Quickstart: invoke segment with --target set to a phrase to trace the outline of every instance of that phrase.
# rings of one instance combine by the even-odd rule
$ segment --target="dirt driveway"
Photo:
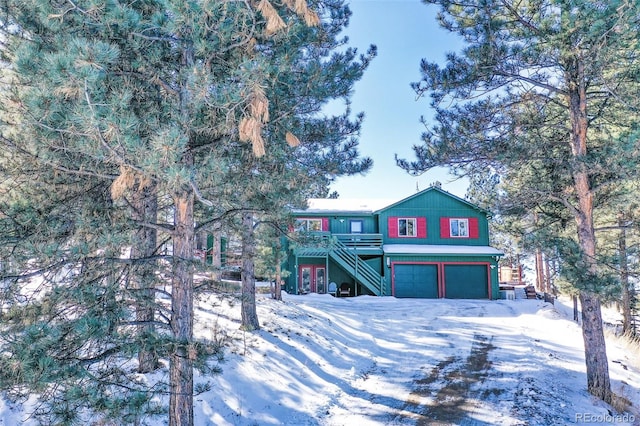
[[[495,348],[491,343],[491,337],[475,334],[473,340],[470,353],[466,358],[458,356],[451,356],[440,362],[424,377],[414,381],[415,390],[411,392],[405,408],[417,413],[417,425],[439,425],[460,424],[468,417],[468,413],[473,413],[477,407],[477,400],[486,400],[490,395],[498,396],[504,391],[498,388],[488,389],[481,386],[490,372],[491,364],[489,353]]]

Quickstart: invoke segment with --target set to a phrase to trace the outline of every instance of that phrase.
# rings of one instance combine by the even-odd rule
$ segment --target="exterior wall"
[[[379,228],[385,243],[397,244],[436,245],[465,245],[484,246],[489,245],[489,236],[488,221],[485,213],[454,197],[436,190],[432,190],[417,195],[379,212],[378,218]],[[388,223],[389,217],[426,217],[426,238],[406,237],[391,238]],[[441,221],[443,217],[452,218],[475,218],[478,222],[478,238],[441,238]]]
[[[335,234],[351,234],[350,221],[355,220],[362,221],[362,234],[381,234],[384,244],[489,246],[489,230],[487,213],[463,200],[436,188],[432,188],[400,201],[373,214],[341,212],[299,212],[295,215],[302,218],[322,218],[323,230]],[[491,298],[497,298],[499,294],[498,268],[496,258],[489,255],[437,255],[419,254],[409,255],[397,254],[366,257],[364,249],[359,253],[367,264],[380,274],[384,280],[384,295],[392,296],[392,281],[390,265],[394,262],[438,264],[440,268],[448,264],[466,265],[483,264],[488,266],[489,293]],[[315,257],[297,259],[291,254],[284,268],[292,273],[286,280],[286,290],[290,293],[297,293],[299,265],[321,265],[327,268],[327,284],[334,281],[338,286],[343,282],[354,283],[354,277],[329,258]],[[452,218],[469,219],[468,237],[452,237],[442,232],[443,218]],[[399,236],[397,229],[390,231],[389,218],[416,218],[416,237]]]
[[[295,260],[295,256],[289,256],[284,268],[292,273],[285,279],[285,290],[290,294],[297,294],[297,290],[299,281],[299,266],[303,265],[328,266],[327,273],[327,284],[333,281],[339,286],[341,283],[346,282],[353,285],[355,281],[353,276],[340,267],[337,263],[330,259],[315,257],[299,257],[296,265]],[[382,261],[382,257],[364,260],[366,263],[379,273],[383,274]]]
[[[385,295],[392,296],[392,282],[391,265],[396,262],[410,263],[451,264],[474,264],[483,263],[489,265],[489,269],[491,288],[491,298],[495,300],[499,297],[498,262],[491,256],[437,256],[415,255],[393,255],[384,257],[384,263]]]
[[[326,266],[326,259],[317,257],[299,257],[297,265],[295,262],[295,256],[290,255],[284,268],[290,272],[290,274],[285,280],[285,291],[290,294],[298,294],[299,272],[299,265],[309,265]],[[330,278],[327,282],[330,282]]]
[[[295,215],[298,217],[303,218],[323,218],[327,219],[328,227],[327,231],[336,234],[346,234],[350,233],[350,221],[355,220],[363,221],[363,229],[362,233],[377,233],[379,232],[376,219],[373,215],[356,214],[324,213],[308,213],[304,212]]]
[[[363,224],[363,229],[362,234],[379,233],[376,219],[371,215],[366,216],[360,215],[339,215],[334,216],[329,216],[329,231],[336,234],[347,234],[351,233],[350,228],[350,221],[355,220],[360,220]]]

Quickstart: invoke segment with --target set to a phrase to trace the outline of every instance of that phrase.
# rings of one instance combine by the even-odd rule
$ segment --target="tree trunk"
[[[596,241],[593,223],[593,195],[590,185],[588,168],[581,161],[587,157],[587,134],[588,124],[585,76],[583,59],[578,57],[567,65],[568,100],[571,129],[570,143],[575,163],[573,173],[574,188],[578,203],[574,216],[576,220],[578,241],[581,251],[581,261],[585,275],[584,282],[579,283],[579,296],[582,308],[582,328],[585,352],[588,392],[608,403],[612,401],[612,396],[601,312],[600,301],[595,291],[589,290],[597,286]]]
[[[221,240],[222,232],[221,234],[220,224],[216,223],[213,230],[212,235],[213,239],[213,243],[211,251],[212,259],[212,280],[218,283],[221,279],[222,255],[221,251],[222,249]]]
[[[154,329],[153,325],[155,309],[155,291],[154,287],[155,275],[155,262],[150,260],[155,254],[157,247],[157,230],[141,225],[137,230],[134,244],[131,250],[131,258],[135,260],[142,260],[135,269],[134,285],[136,302],[136,321],[140,324],[137,328],[138,335],[144,339],[144,335],[153,333]],[[157,219],[158,202],[155,185],[136,190],[132,195],[133,219],[141,223],[146,222],[155,223]],[[154,349],[143,346],[138,353],[138,372],[143,373],[154,371],[159,365],[158,357]]]
[[[618,217],[618,224],[620,228],[619,243],[619,254],[620,262],[619,266],[620,270],[620,279],[622,294],[623,334],[629,334],[633,333],[631,313],[631,297],[629,285],[629,272],[627,259],[626,240],[626,234],[624,214],[620,213]]]
[[[587,381],[588,391],[593,395],[608,403],[612,402],[612,395],[609,375],[605,341],[603,331],[600,301],[597,296],[588,292],[581,291],[579,296],[582,309],[582,327],[585,346],[585,358],[587,370]]]
[[[536,280],[536,287],[538,291],[545,292],[545,281],[544,264],[542,251],[540,248],[536,248],[535,253]]]
[[[245,211],[242,215],[242,268],[241,272],[242,286],[241,311],[242,322],[241,325],[244,330],[257,330],[260,328],[256,308],[255,282],[254,268],[255,252],[255,236],[253,224],[253,214]]]
[[[545,291],[550,294],[554,294],[555,296],[555,292],[553,289],[552,280],[550,260],[549,260],[548,256],[545,256],[544,262],[545,266],[545,283],[546,289]]]
[[[280,301],[282,300],[282,270],[281,272],[282,262],[281,255],[282,249],[280,237],[275,237],[277,238],[276,245],[276,250],[275,263],[276,261],[275,270],[276,270],[275,277],[274,299]]]
[[[191,350],[193,337],[193,268],[194,219],[193,212],[194,197],[191,191],[184,190],[175,196],[174,262],[173,267],[171,324],[172,333],[177,342],[176,348],[170,357],[170,391],[169,426],[193,426],[193,362],[194,356]]]

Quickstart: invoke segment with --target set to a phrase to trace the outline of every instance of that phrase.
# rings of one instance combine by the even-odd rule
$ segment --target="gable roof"
[[[361,198],[351,199],[343,199],[339,198],[333,199],[327,199],[321,198],[313,199],[309,199],[307,203],[308,209],[296,209],[292,211],[295,213],[300,213],[319,214],[326,213],[349,214],[377,214],[391,208],[432,191],[435,191],[452,198],[468,206],[490,216],[489,212],[470,202],[446,191],[436,186],[433,186],[428,188],[397,201],[394,199],[365,199]]]
[[[487,215],[491,215],[488,211],[466,200],[448,192],[436,186],[432,186],[430,187],[398,201],[390,205],[385,206],[374,213],[379,213],[383,211],[397,206],[412,199],[419,197],[429,192],[434,191],[438,192],[444,195],[452,198],[466,205]]]
[[[309,208],[302,210],[297,209],[293,211],[299,213],[336,213],[355,214],[359,213],[364,214],[370,214],[379,209],[393,202],[395,200],[385,199],[309,199],[307,204]]]

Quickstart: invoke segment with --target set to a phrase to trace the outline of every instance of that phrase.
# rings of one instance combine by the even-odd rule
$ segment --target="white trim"
[[[303,210],[297,209],[292,210],[296,213],[325,213],[329,212],[334,213],[370,214],[387,206],[397,201],[390,199],[308,199],[307,204],[308,208]]]
[[[304,232],[319,232],[323,231],[322,226],[322,218],[314,218],[300,217],[295,219],[294,230],[298,231],[302,230],[302,224],[304,221]],[[316,222],[320,223],[319,229],[309,229],[312,223]]]
[[[498,249],[488,246],[449,245],[424,245],[402,244],[384,244],[382,248],[385,254],[422,254],[445,255],[482,255],[501,256],[505,254]]]
[[[398,231],[397,236],[400,238],[416,238],[418,235],[418,222],[417,217],[397,217],[397,227]],[[406,221],[405,232],[406,230],[406,235],[402,235],[400,232],[401,227],[400,223],[401,219]],[[409,225],[409,221],[413,221],[412,231],[413,231],[410,235],[408,231]]]
[[[449,238],[470,238],[469,222],[469,218],[449,218]],[[455,220],[457,223],[458,231],[458,235],[453,235],[453,231],[452,227]],[[460,235],[461,228],[465,230],[465,235]],[[461,223],[463,223],[466,225],[464,227],[460,227]]]

